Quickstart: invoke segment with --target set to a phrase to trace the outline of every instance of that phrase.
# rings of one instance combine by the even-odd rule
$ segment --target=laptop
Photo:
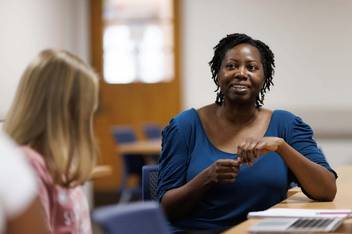
[[[263,219],[258,223],[252,226],[249,231],[254,234],[259,234],[280,233],[298,233],[303,232],[307,233],[316,232],[330,232],[334,231],[338,228],[345,218],[346,217],[325,217],[321,218],[267,218]]]

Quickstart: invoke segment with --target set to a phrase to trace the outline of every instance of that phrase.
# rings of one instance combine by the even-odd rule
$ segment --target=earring
[[[222,104],[224,100],[224,95],[222,91],[221,90],[218,92],[217,93],[216,99],[215,103],[219,105],[223,105]]]

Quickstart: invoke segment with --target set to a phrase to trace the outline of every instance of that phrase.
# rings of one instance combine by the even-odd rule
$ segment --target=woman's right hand
[[[204,194],[209,189],[216,184],[220,184],[233,183],[237,176],[239,171],[239,167],[241,163],[241,158],[235,159],[220,159],[216,161],[196,176],[191,180],[185,184],[179,187],[168,190],[164,195],[161,201],[161,204],[170,220],[176,220],[181,217],[185,217],[196,205],[201,199]]]
[[[218,184],[233,183],[235,180],[239,171],[239,167],[241,163],[241,158],[236,158],[238,159],[220,159],[216,161],[212,164],[204,171],[207,177],[208,184]]]

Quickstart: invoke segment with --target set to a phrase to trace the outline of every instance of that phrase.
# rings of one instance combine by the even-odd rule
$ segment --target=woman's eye
[[[253,71],[257,70],[257,66],[253,65],[248,65],[248,69],[249,71]]]
[[[226,68],[231,69],[235,69],[236,68],[236,64],[228,64],[227,63]]]

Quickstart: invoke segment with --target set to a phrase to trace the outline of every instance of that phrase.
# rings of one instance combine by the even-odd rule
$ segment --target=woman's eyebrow
[[[228,58],[224,60],[231,61],[237,62],[239,60],[232,58]]]
[[[247,61],[247,62],[251,62],[258,63],[258,60],[254,59],[250,59],[248,60]]]

